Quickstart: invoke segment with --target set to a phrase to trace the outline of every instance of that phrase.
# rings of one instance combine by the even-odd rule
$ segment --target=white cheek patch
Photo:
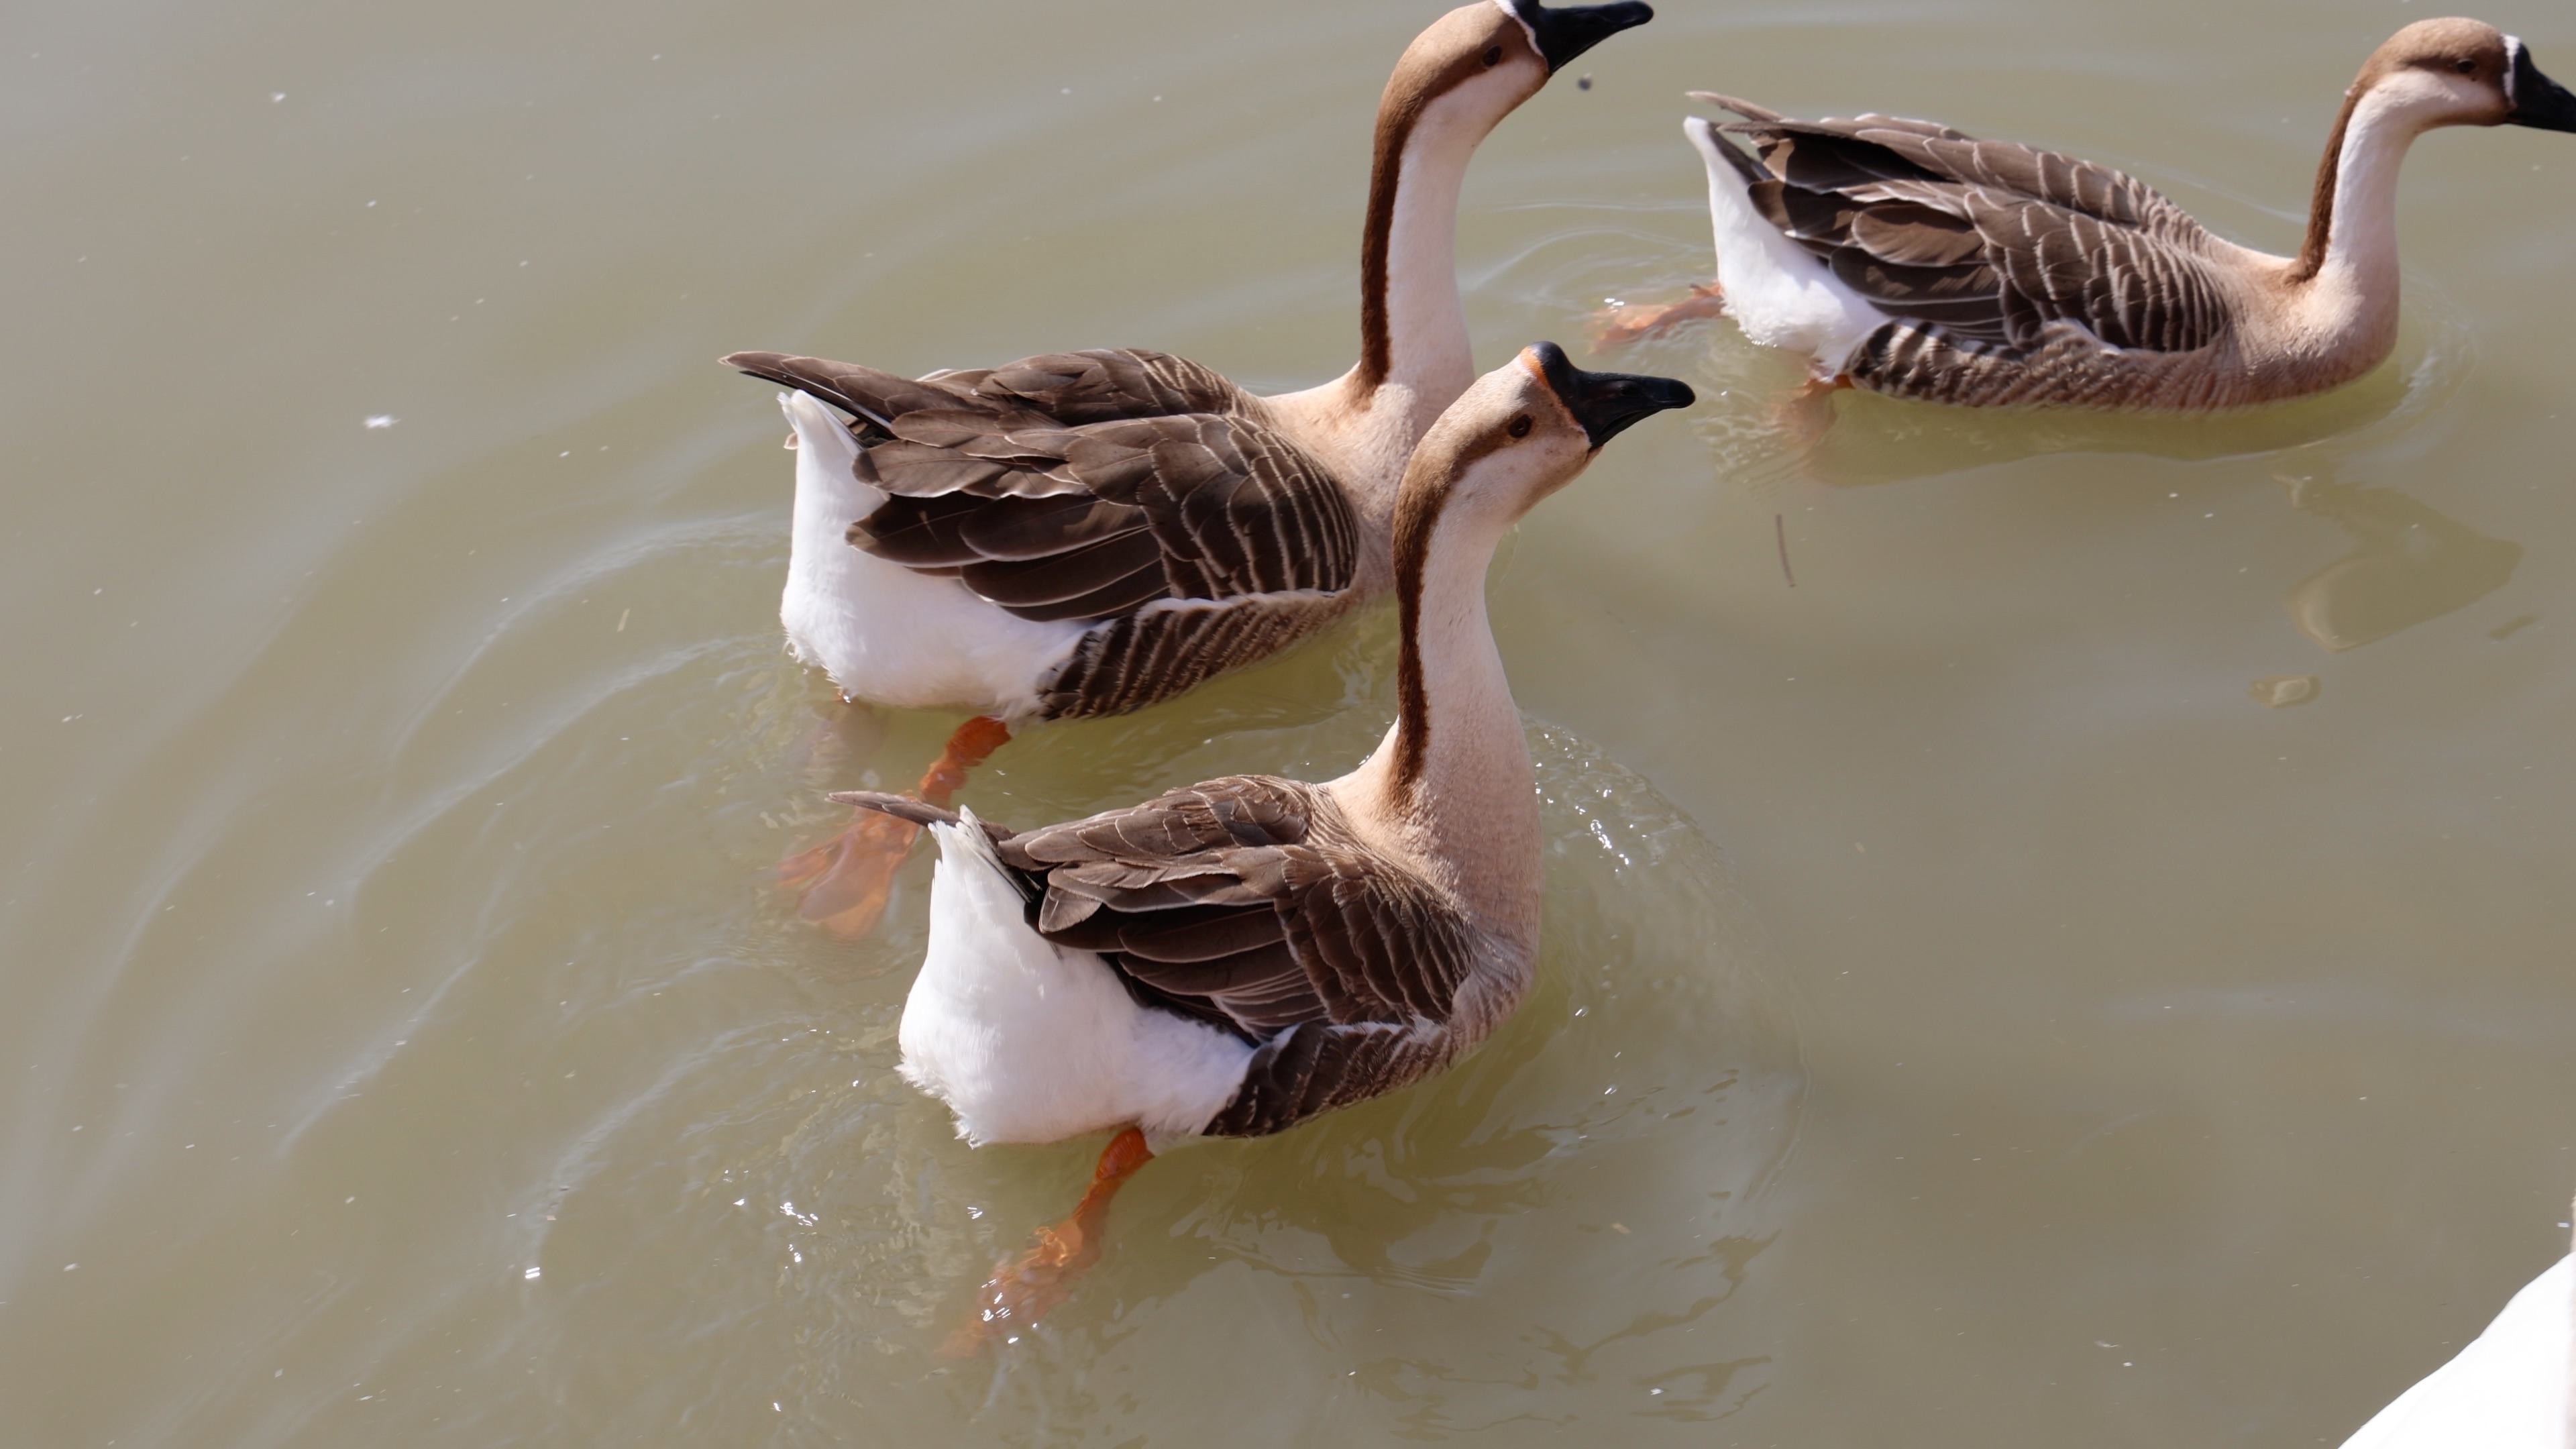
[[[1523,14],[1519,7],[1519,0],[1492,0],[1495,5],[1519,24],[1527,37],[1533,54],[1544,55],[1533,25]]]
[[[2524,44],[2518,37],[2507,34],[2504,38],[2505,62],[2501,83],[2504,95],[2509,107],[2517,105],[2516,84],[2519,72],[2524,63]]]

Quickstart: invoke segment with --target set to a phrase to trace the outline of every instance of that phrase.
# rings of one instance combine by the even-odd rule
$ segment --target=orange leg
[[[1772,411],[1774,425],[1803,452],[1816,446],[1833,423],[1836,415],[1831,399],[1835,393],[1856,386],[1846,373],[1828,380],[1811,378],[1800,387],[1776,399]]]
[[[1661,334],[1687,320],[1723,315],[1722,293],[1716,283],[1691,285],[1691,296],[1675,304],[1661,305],[1619,303],[1592,313],[1592,351],[1598,353],[1625,346]]]
[[[1069,1218],[1038,1230],[1027,1250],[996,1265],[993,1276],[978,1289],[976,1316],[953,1333],[942,1349],[950,1357],[969,1357],[990,1342],[1010,1339],[1068,1296],[1080,1274],[1099,1257],[1108,1205],[1117,1188],[1152,1156],[1140,1131],[1132,1126],[1120,1132],[1101,1153],[1091,1185]]]
[[[892,879],[919,832],[919,827],[876,811],[857,809],[845,830],[828,843],[786,858],[777,869],[782,888],[801,889],[797,914],[839,939],[856,939],[872,929],[884,908]],[[918,784],[916,794],[931,804],[946,806],[970,769],[1011,737],[1008,727],[999,719],[980,715],[961,724]]]

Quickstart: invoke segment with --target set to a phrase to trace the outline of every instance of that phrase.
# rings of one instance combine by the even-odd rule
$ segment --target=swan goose
[[[1095,1249],[1109,1192],[1153,1152],[1195,1135],[1263,1135],[1402,1086],[1445,1066],[1508,1018],[1529,985],[1538,943],[1542,866],[1534,771],[1485,611],[1484,577],[1497,542],[1535,503],[1573,479],[1612,436],[1651,413],[1692,403],[1690,388],[1668,379],[1576,370],[1554,344],[1538,343],[1476,382],[1421,439],[1394,500],[1391,554],[1401,631],[1398,716],[1377,749],[1351,773],[1321,784],[1258,775],[1217,779],[1066,824],[1015,833],[907,796],[855,791],[831,799],[931,826],[939,842],[926,955],[900,1020],[901,1074],[952,1108],[960,1134],[975,1144],[1048,1142],[1118,1128],[1081,1208],[986,1285],[976,1334],[1010,1330],[1044,1309]]]
[[[824,669],[845,697],[901,708],[974,712],[920,785],[925,798],[943,802],[973,765],[1023,722],[1122,713],[1175,696],[1219,673],[1266,659],[1388,591],[1393,498],[1414,443],[1474,377],[1453,254],[1463,172],[1480,140],[1572,58],[1654,13],[1642,2],[1547,8],[1536,0],[1477,0],[1439,18],[1404,51],[1379,103],[1362,252],[1362,356],[1347,374],[1306,392],[1256,398],[1206,367],[1162,353],[1114,348],[1050,355],[912,380],[856,365],[764,352],[733,353],[724,363],[796,390],[782,397],[799,454],[783,621],[793,655]],[[890,817],[865,815],[838,841],[785,862],[781,876],[806,888],[799,912],[844,936],[864,933],[883,906],[888,878],[917,830]]]
[[[2414,22],[2377,48],[2346,95],[2318,173],[2304,241],[2296,257],[2273,256],[2219,239],[2155,189],[2106,166],[2010,142],[1980,141],[1934,123],[1877,116],[1798,122],[1742,100],[1694,91],[1693,97],[1746,118],[1722,125],[1692,117],[1684,129],[1707,165],[1719,285],[1651,319],[1619,318],[1610,331],[1632,334],[1722,306],[1754,341],[1809,354],[1820,390],[1840,385],[1962,406],[2067,405],[2107,409],[2205,411],[2320,393],[2361,376],[2389,356],[2397,334],[2399,292],[2395,200],[2398,167],[2414,137],[2437,126],[2509,124],[2576,132],[2576,97],[2538,70],[2523,42],[2475,19]],[[1752,155],[1723,138],[1747,137]]]

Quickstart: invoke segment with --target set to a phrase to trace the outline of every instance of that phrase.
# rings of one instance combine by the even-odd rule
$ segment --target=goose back
[[[766,353],[737,354],[726,360],[749,373],[797,388],[853,414],[863,478],[890,496],[848,530],[851,546],[921,574],[953,577],[978,596],[1021,619],[1093,624],[1039,696],[1045,718],[1117,713],[1175,695],[1226,669],[1257,661],[1315,632],[1351,605],[1362,566],[1360,531],[1345,491],[1322,462],[1271,423],[1264,404],[1203,366],[1154,351],[1104,349],[1034,357],[996,368],[908,379],[851,364]]]
[[[1476,966],[1490,952],[1439,887],[1359,840],[1327,788],[1274,777],[1230,777],[1180,789],[1141,804],[1020,834],[987,825],[1002,866],[1020,882],[1032,928],[1057,946],[1099,953],[1140,1001],[1229,1031],[1256,1047],[1237,1096],[1203,1129],[1210,1135],[1262,1135],[1392,1090],[1439,1069],[1485,1036],[1515,1002]],[[904,797],[857,792],[833,797],[929,823],[957,818]]]
[[[2079,396],[2092,373],[2076,355],[2105,348],[2136,354],[2205,354],[2228,341],[2233,293],[2212,252],[2218,244],[2181,206],[2115,168],[2017,143],[1979,140],[1936,123],[1880,116],[1798,122],[1739,99],[1702,94],[1702,98],[1746,118],[1718,129],[1748,139],[1753,151],[1721,145],[1762,215],[1891,321],[1869,336],[1845,366],[1853,381],[1876,390],[1953,402],[2115,402],[2120,398]],[[2126,387],[2157,366],[2149,359],[2124,359]],[[1999,391],[2036,388],[2032,395],[1998,396]]]

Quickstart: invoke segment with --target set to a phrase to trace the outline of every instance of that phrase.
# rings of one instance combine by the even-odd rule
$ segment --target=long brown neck
[[[1461,462],[1438,488],[1409,489],[1399,508],[1396,567],[1401,636],[1398,717],[1367,768],[1378,811],[1413,836],[1424,854],[1453,868],[1452,887],[1492,928],[1508,935],[1534,934],[1537,905],[1538,824],[1534,772],[1487,614],[1484,573],[1510,520],[1486,500],[1478,506],[1450,506]]]
[[[2331,240],[2344,147],[2355,110],[2364,94],[2365,84],[2358,80],[2346,96],[2331,130],[2313,183],[2311,207],[2305,237],[2289,279],[2296,284],[2313,279],[2324,265]]]
[[[1372,392],[1385,381],[1393,365],[1388,302],[1391,247],[1396,208],[1403,180],[1403,153],[1423,104],[1419,96],[1383,102],[1375,130],[1369,199],[1364,225],[1362,260],[1362,353],[1353,378],[1360,389]]]
[[[1443,93],[1412,85],[1399,94],[1400,75],[1382,102],[1374,141],[1370,193],[1362,247],[1362,349],[1351,380],[1362,404],[1379,389],[1394,383],[1425,399],[1432,417],[1472,381],[1472,362],[1455,273],[1456,215],[1465,168],[1492,122]]]
[[[1485,615],[1483,573],[1501,533],[1496,528],[1483,540],[1468,536],[1474,521],[1450,508],[1461,477],[1477,456],[1501,444],[1497,437],[1469,455],[1447,461],[1439,470],[1411,469],[1399,499],[1394,526],[1393,553],[1400,628],[1398,687],[1400,713],[1389,735],[1387,788],[1390,807],[1409,812],[1422,797],[1433,735],[1433,690],[1428,659],[1440,658],[1449,647],[1463,647],[1470,655],[1495,653]],[[1443,606],[1428,631],[1433,636],[1426,647],[1426,605]]]
[[[2348,105],[2335,131],[2336,145],[2324,168],[2320,204],[2291,280],[2301,288],[2324,345],[2375,362],[2394,346],[2399,292],[2397,189],[2405,156],[2425,124],[2420,106],[2410,106],[2402,91],[2384,85],[2364,88]]]

